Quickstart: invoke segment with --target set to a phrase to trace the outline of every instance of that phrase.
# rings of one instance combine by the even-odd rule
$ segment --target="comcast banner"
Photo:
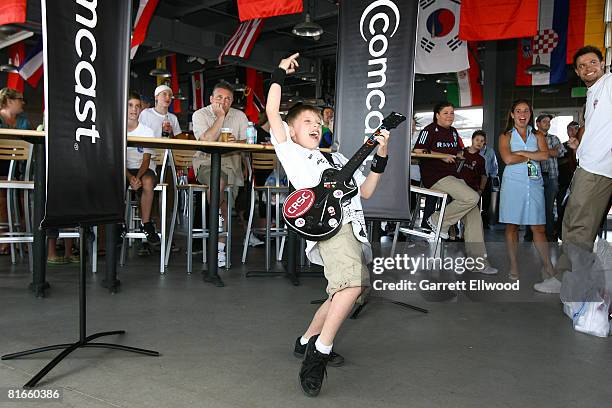
[[[383,118],[393,111],[406,115],[409,119],[393,131],[389,149],[389,163],[375,194],[371,199],[363,201],[366,217],[386,219],[409,219],[409,159],[413,90],[415,45],[418,1],[397,0],[352,0],[340,2],[337,72],[335,133],[342,153],[350,158],[364,142],[364,136],[373,132],[380,124]]]
[[[43,227],[63,227],[121,221],[123,217],[127,85],[131,2],[123,0],[98,1],[92,0],[42,0],[44,67],[47,183],[46,192],[46,210]]]

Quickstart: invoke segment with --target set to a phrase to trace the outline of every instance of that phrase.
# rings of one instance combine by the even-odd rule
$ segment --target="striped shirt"
[[[548,173],[548,178],[557,179],[559,174],[557,159],[557,157],[549,157],[548,159],[540,162],[542,173]],[[549,133],[547,133],[545,137],[547,143],[548,149],[552,150],[558,146],[560,146],[558,157],[563,157],[567,152],[565,148],[561,143],[558,137]]]

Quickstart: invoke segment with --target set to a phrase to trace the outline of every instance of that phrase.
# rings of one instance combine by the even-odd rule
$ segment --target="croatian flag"
[[[536,36],[528,38],[519,39],[517,53],[516,85],[522,86],[555,84],[565,82],[567,74],[566,61],[568,19],[569,15],[569,0],[540,0],[539,28]],[[548,73],[528,74],[524,71],[531,65],[535,64],[538,57],[541,64],[548,65],[552,70]]]
[[[43,44],[40,40],[36,47],[32,50],[30,52],[23,63],[19,68],[19,73],[24,80],[31,86],[34,88],[36,88],[43,74]]]

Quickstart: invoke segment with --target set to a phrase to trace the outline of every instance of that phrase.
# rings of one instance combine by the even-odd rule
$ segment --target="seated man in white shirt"
[[[169,112],[169,107],[172,102],[173,93],[170,87],[166,85],[160,85],[154,90],[155,106],[151,108],[143,109],[139,117],[139,122],[153,130],[154,137],[161,137],[164,132],[169,133],[169,136],[174,136],[179,134],[182,132],[177,117],[173,113]]]
[[[127,169],[126,174],[128,182],[132,189],[140,193],[140,200],[141,218],[142,222],[141,229],[146,236],[148,242],[153,245],[159,245],[160,239],[151,220],[151,211],[154,195],[154,189],[157,183],[157,176],[155,172],[155,164],[151,157],[155,153],[153,149],[138,147],[127,147],[126,162]],[[153,130],[139,122],[138,118],[141,112],[141,102],[139,93],[130,92],[128,99],[128,120],[127,124],[128,136],[132,136],[155,137]]]

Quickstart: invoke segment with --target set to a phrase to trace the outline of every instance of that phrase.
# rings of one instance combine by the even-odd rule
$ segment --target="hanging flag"
[[[200,72],[195,72],[191,74],[192,93],[192,102],[193,110],[195,111],[204,107],[204,76],[203,71],[198,71]]]
[[[26,8],[27,0],[3,0],[0,3],[0,25],[22,23],[26,22]]]
[[[179,88],[178,74],[176,64],[176,54],[172,54],[167,57],[167,61],[170,67],[171,76],[170,81],[170,86],[175,97],[170,107],[173,113],[181,113],[181,101],[176,98],[180,93]]]
[[[282,15],[299,13],[303,13],[303,0],[276,0],[272,1],[268,0],[238,0],[237,2],[240,21],[242,22],[258,18],[264,18]]]
[[[568,22],[567,53],[566,64],[573,64],[573,56],[578,49],[587,45],[592,45],[600,49],[605,57],[604,39],[605,35],[604,8],[605,0],[570,0],[572,15]]]
[[[41,40],[34,49],[30,51],[25,60],[19,67],[19,74],[31,87],[36,88],[43,74],[43,45]]]
[[[502,1],[480,0],[461,0],[461,16],[459,38],[466,41],[495,40],[513,38],[530,37],[537,34],[538,0],[506,0]]]
[[[133,59],[139,46],[144,42],[150,21],[157,6],[159,0],[140,0],[139,6],[134,26],[131,42],[130,59]]]
[[[447,100],[455,105],[459,107],[482,106],[483,102],[483,95],[482,86],[480,82],[480,77],[481,69],[476,57],[477,55],[477,42],[470,42],[468,45],[468,55],[470,67],[468,70],[461,71],[457,73],[457,83],[447,85]]]
[[[263,76],[261,72],[259,72],[252,68],[246,68],[246,88],[245,92],[246,98],[245,114],[251,122],[257,124],[259,119],[259,113],[265,110],[265,106],[263,103],[264,98],[263,85]]]
[[[516,85],[522,86],[555,84],[565,82],[567,77],[566,57],[567,41],[567,32],[569,13],[569,0],[540,0],[539,30],[537,35],[533,37],[520,39],[518,43],[517,52]],[[549,65],[551,71],[547,73],[528,74],[524,71],[531,65],[537,63],[538,59],[541,64]]]
[[[467,52],[467,44],[458,38],[460,1],[456,0],[420,0],[419,5],[419,19],[417,31],[417,44],[415,62],[415,72],[425,74],[465,71],[469,66]]]
[[[9,62],[15,66],[18,67],[24,62],[25,56],[25,45],[23,41],[12,45],[8,48]],[[23,94],[24,88],[24,81],[18,72],[16,73],[8,73],[7,83],[7,87],[14,89]]]
[[[223,49],[218,58],[218,62],[221,66],[222,61],[225,56],[239,57],[244,59],[248,59],[252,49],[261,31],[264,22],[260,19],[254,19],[241,23],[237,29]]]

